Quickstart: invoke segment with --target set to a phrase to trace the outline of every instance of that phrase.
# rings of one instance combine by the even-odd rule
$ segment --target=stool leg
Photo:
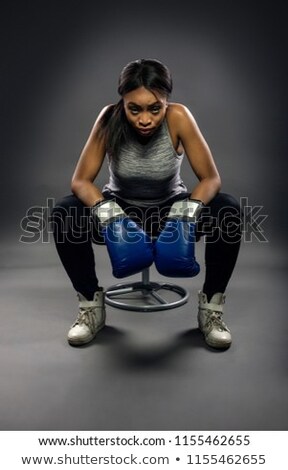
[[[141,274],[141,284],[143,287],[142,293],[144,297],[146,297],[151,294],[150,277],[150,273],[149,268],[147,268],[143,270]]]
[[[142,281],[143,285],[149,285],[150,281],[150,279],[149,268],[147,268],[142,271]]]

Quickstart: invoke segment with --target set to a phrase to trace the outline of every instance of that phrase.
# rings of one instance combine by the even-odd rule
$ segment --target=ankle
[[[97,292],[103,292],[103,288],[98,286],[95,290],[91,291],[92,290],[86,291],[77,291],[78,297],[83,298],[83,300],[88,301],[94,301],[96,291]]]

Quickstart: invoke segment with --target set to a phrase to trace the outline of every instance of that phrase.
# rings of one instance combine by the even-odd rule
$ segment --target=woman
[[[226,289],[237,259],[241,238],[240,207],[234,198],[220,192],[221,180],[209,148],[189,110],[183,104],[168,102],[172,89],[172,80],[168,68],[158,60],[144,59],[131,62],[124,67],[120,75],[118,91],[121,97],[118,103],[105,107],[98,116],[76,167],[72,180],[72,195],[60,200],[53,210],[54,238],[59,256],[79,297],[79,313],[68,334],[68,340],[71,345],[82,345],[92,340],[105,323],[104,293],[98,282],[96,274],[92,242],[104,243],[100,233],[105,221],[100,217],[104,201],[112,201],[113,208],[134,220],[144,232],[156,238],[161,236],[167,218],[180,201],[185,201],[186,206],[198,217],[196,236],[206,235],[205,256],[205,282],[199,294],[198,324],[207,344],[215,348],[228,348],[231,343],[231,333],[222,318]],[[194,188],[186,188],[180,176],[180,168],[185,153],[198,181]],[[94,183],[106,156],[108,161],[109,180],[102,190]],[[91,214],[97,224],[89,224]],[[200,218],[205,213],[210,216]]]

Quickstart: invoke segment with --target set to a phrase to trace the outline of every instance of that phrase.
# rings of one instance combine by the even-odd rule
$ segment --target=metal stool
[[[117,308],[128,310],[150,312],[171,309],[181,306],[188,301],[189,295],[187,290],[175,284],[156,282],[151,282],[149,278],[149,268],[142,271],[142,278],[140,282],[120,283],[109,287],[105,295],[105,301],[107,304]],[[167,298],[167,293],[171,298],[171,293],[173,293],[173,300]],[[140,292],[140,296],[134,295]]]

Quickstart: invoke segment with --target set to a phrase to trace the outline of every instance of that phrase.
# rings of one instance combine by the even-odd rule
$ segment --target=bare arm
[[[92,206],[97,202],[104,199],[99,187],[95,186],[93,183],[99,172],[102,166],[106,152],[106,146],[103,138],[100,138],[97,134],[99,127],[99,121],[102,115],[104,114],[108,107],[105,107],[98,116],[86,143],[83,149],[73,175],[71,185],[72,192],[87,206]]]
[[[178,137],[182,144],[190,164],[199,181],[199,182],[194,188],[191,193],[191,198],[200,200],[206,204],[218,193],[221,187],[221,180],[214,161],[210,150],[194,118],[190,112],[185,106],[176,103],[174,114],[175,123],[178,134]]]

